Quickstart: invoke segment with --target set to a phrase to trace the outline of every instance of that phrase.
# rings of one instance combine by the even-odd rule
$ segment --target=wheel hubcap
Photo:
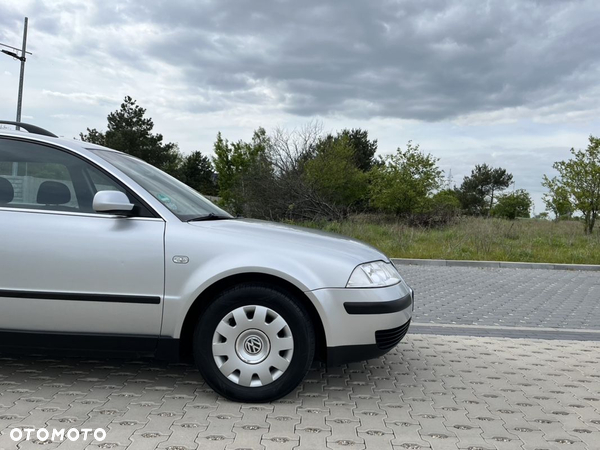
[[[285,320],[275,311],[267,307],[256,305],[251,305],[238,308],[229,313],[219,322],[213,336],[212,345],[213,358],[221,373],[233,382],[239,385],[249,387],[260,387],[271,383],[280,377],[288,368],[292,358],[294,349],[294,342],[290,328]]]
[[[259,330],[255,329],[251,329],[241,333],[236,342],[236,352],[238,357],[243,361],[249,364],[257,364],[263,361],[268,357],[270,350],[270,343],[266,334]]]

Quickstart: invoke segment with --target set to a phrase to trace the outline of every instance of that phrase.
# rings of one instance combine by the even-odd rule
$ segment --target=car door
[[[41,333],[79,334],[103,336],[122,335],[155,338],[160,334],[164,285],[164,237],[165,223],[120,183],[81,156],[56,147],[19,139],[1,138],[0,146],[0,329],[5,337],[12,331]],[[96,213],[91,206],[96,191],[112,189],[124,191],[135,205],[133,216],[127,217]]]

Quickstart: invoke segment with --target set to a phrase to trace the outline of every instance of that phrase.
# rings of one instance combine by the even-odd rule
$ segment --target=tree
[[[325,148],[332,147],[341,141],[345,141],[345,145],[347,145],[353,149],[353,162],[356,168],[363,172],[367,172],[372,168],[375,163],[375,154],[377,150],[377,140],[369,140],[368,135],[368,131],[360,129],[344,129],[335,135],[329,134],[320,140],[317,145],[318,150],[323,152]]]
[[[316,157],[323,141],[323,128],[321,123],[317,121],[312,121],[295,130],[276,129],[271,137],[268,152],[268,159],[272,166],[273,172],[271,191],[277,194],[273,198],[273,209],[280,218],[308,220],[313,220],[317,218],[326,218],[330,219],[339,218],[341,214],[337,209],[326,203],[310,184],[310,179],[306,175],[307,164]]]
[[[544,180],[542,184],[543,186],[548,188],[550,192],[543,194],[543,200],[546,205],[546,209],[554,214],[556,221],[564,219],[571,219],[574,211],[574,207],[568,190],[555,176],[551,179],[544,175]]]
[[[137,105],[135,100],[127,95],[119,109],[109,114],[107,118],[108,124],[106,133],[101,132],[96,129],[88,129],[86,134],[80,133],[80,138],[84,141],[101,145],[133,155],[171,174],[176,175],[182,158],[175,143],[163,143],[163,135],[151,133],[155,125],[151,118],[144,117],[147,110]]]
[[[246,212],[254,217],[273,219],[300,219],[304,220],[325,219],[341,219],[366,195],[366,174],[356,167],[355,152],[348,137],[342,137],[329,140],[324,139],[320,122],[311,122],[300,128],[290,131],[278,129],[265,141],[266,152],[258,157],[244,176],[244,207]]]
[[[248,143],[241,141],[230,143],[218,133],[214,148],[215,155],[213,161],[218,178],[219,194],[221,198],[221,203],[235,214],[241,214],[244,209],[246,187],[245,184],[253,166],[263,159],[269,143],[269,139],[264,129],[260,128],[254,132],[252,141]]]
[[[368,141],[366,132],[354,130],[338,133],[334,136],[324,137],[321,124],[313,121],[300,128],[291,131],[276,129],[270,136],[262,129],[257,130],[252,142],[230,143],[219,134],[215,143],[215,168],[218,174],[219,191],[224,205],[232,211],[253,217],[275,220],[287,219],[304,220],[325,219],[340,219],[359,206],[361,201],[366,198],[368,175],[357,166],[356,151],[352,140],[367,140],[372,146],[374,141]]]
[[[446,188],[443,188],[431,196],[426,198],[419,213],[410,217],[410,223],[414,225],[426,226],[430,227],[432,226],[447,225],[460,215],[461,205],[454,190]]]
[[[429,154],[425,154],[419,149],[419,145],[413,145],[410,140],[405,151],[398,147],[396,153],[382,158],[380,165],[374,167],[371,172],[370,199],[372,206],[378,209],[398,215],[407,215],[424,212],[429,205],[430,198],[435,190],[439,189],[443,181],[443,171],[437,167],[438,159]]]
[[[552,167],[560,173],[558,177],[550,179],[545,175],[542,185],[550,189],[550,196],[560,198],[566,191],[569,200],[576,210],[583,212],[584,229],[587,234],[592,234],[600,207],[600,139],[590,135],[588,147],[584,150],[571,149],[572,158],[568,160],[555,162]]]
[[[497,194],[510,186],[513,176],[502,168],[493,168],[484,163],[481,165],[476,165],[472,171],[470,176],[464,177],[463,182],[457,190],[457,194],[466,213],[474,215],[489,215],[493,209]]]
[[[498,197],[497,203],[494,207],[492,212],[494,216],[513,220],[517,218],[529,218],[532,205],[532,200],[528,192],[522,189],[519,189],[513,192],[503,194]]]
[[[305,163],[304,174],[308,186],[321,201],[326,210],[337,211],[332,215],[345,215],[351,207],[364,198],[367,192],[367,175],[356,166],[355,151],[348,136],[333,140],[327,147],[322,146],[318,148],[316,156]]]
[[[216,176],[210,159],[199,151],[196,151],[184,157],[179,170],[178,178],[182,181],[202,194],[213,196],[217,195]]]

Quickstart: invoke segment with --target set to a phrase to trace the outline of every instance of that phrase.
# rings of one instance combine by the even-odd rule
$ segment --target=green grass
[[[388,220],[375,216],[362,215],[353,217],[341,222],[302,222],[296,224],[338,233],[364,241],[378,248],[391,257],[404,258],[509,261],[555,263],[600,264],[600,235],[596,230],[592,236],[586,236],[583,232],[583,224],[573,221],[562,221],[557,223],[543,220],[520,220],[514,221],[467,217],[461,218],[454,224],[441,228],[429,229],[412,227],[395,220]]]

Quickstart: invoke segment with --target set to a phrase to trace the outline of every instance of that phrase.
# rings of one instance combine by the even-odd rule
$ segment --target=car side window
[[[127,193],[125,187],[83,159],[67,152],[48,146],[20,140],[0,139],[0,207],[5,207],[73,212],[94,213],[92,205],[94,195],[100,190],[116,190]],[[140,216],[148,216],[147,210],[137,201],[129,196]]]
[[[0,190],[2,190],[0,205],[5,206],[34,209],[43,209],[67,211],[79,211],[82,206],[75,190],[73,175],[70,169],[73,164],[69,155],[51,148],[35,144],[19,141],[3,140],[0,149]]]
[[[85,170],[93,186],[94,193],[105,190],[126,192],[123,186],[117,184],[111,179],[106,175],[101,172],[95,168],[90,166]]]

